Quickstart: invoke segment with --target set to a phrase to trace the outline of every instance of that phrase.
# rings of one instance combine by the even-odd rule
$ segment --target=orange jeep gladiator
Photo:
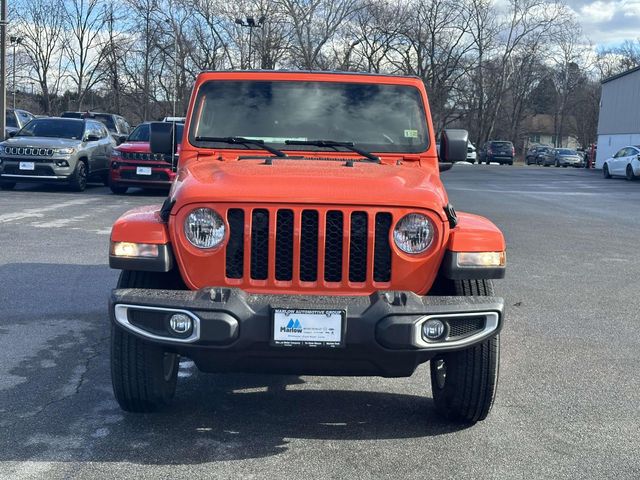
[[[122,270],[117,288],[111,294],[111,370],[114,394],[123,410],[147,413],[168,402],[174,394],[180,355],[192,359],[200,370],[208,372],[257,372],[291,374],[403,377],[412,375],[418,365],[429,361],[435,406],[445,417],[465,422],[484,420],[492,406],[496,391],[499,361],[499,333],[504,322],[503,299],[494,297],[491,279],[504,277],[506,244],[499,229],[483,217],[453,211],[438,173],[467,157],[467,131],[445,130],[437,153],[425,86],[419,78],[362,74],[301,72],[202,72],[195,82],[181,144],[177,177],[164,204],[138,208],[124,214],[114,225],[111,236],[110,267]],[[176,146],[171,123],[151,123],[150,142],[152,153],[172,155]]]

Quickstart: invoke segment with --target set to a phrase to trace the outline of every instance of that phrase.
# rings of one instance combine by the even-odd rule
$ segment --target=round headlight
[[[434,228],[432,223],[428,217],[422,214],[414,213],[404,216],[396,225],[394,231],[394,241],[397,247],[405,253],[416,254],[424,252],[432,243],[434,236]]]
[[[207,249],[217,247],[223,241],[225,234],[225,225],[221,216],[214,211],[208,208],[199,208],[192,211],[187,217],[185,221],[184,228],[185,234],[190,243],[199,248]]]

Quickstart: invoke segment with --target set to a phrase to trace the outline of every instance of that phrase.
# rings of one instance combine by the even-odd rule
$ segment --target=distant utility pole
[[[266,19],[264,15],[259,18],[257,23],[253,17],[246,17],[246,19],[236,18],[235,23],[243,27],[249,27],[249,38],[248,61],[248,69],[253,69],[252,52],[252,33],[254,28],[262,28]],[[245,67],[241,65],[241,68]]]
[[[7,16],[7,0],[0,0],[0,126],[1,138],[4,139],[6,134],[6,38]]]

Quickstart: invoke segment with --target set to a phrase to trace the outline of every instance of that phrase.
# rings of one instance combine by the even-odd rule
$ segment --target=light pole
[[[15,111],[16,105],[16,49],[17,45],[22,43],[23,39],[22,37],[10,36],[10,42],[13,47],[13,72],[12,76],[13,98],[13,108]]]
[[[0,0],[0,134],[2,139],[4,139],[6,134],[6,38],[7,16],[7,0]]]
[[[245,19],[237,18],[235,19],[235,23],[243,27],[249,27],[249,38],[248,61],[249,69],[253,69],[252,58],[252,33],[254,28],[262,28],[266,19],[263,14],[256,23],[254,17],[246,17]],[[240,66],[243,68],[243,65]]]

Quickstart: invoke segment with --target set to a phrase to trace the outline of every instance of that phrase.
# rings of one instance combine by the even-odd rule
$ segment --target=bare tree
[[[324,49],[341,26],[350,19],[364,5],[358,0],[276,0],[282,7],[290,23],[292,41],[291,46],[292,55],[291,60],[294,66],[304,69],[323,69],[328,66],[323,54]]]
[[[30,66],[42,93],[42,108],[44,113],[51,114],[51,102],[52,96],[56,95],[64,74],[61,57],[64,43],[64,11],[61,3],[57,0],[24,0],[16,6],[17,24],[16,28],[17,34],[23,38],[22,44],[29,59]]]
[[[106,55],[104,33],[106,19],[99,0],[69,0],[64,3],[67,15],[66,27],[69,32],[69,38],[65,45],[65,49],[71,68],[71,79],[76,88],[77,96],[77,110],[82,110],[84,100],[88,92],[103,79],[101,67]]]

